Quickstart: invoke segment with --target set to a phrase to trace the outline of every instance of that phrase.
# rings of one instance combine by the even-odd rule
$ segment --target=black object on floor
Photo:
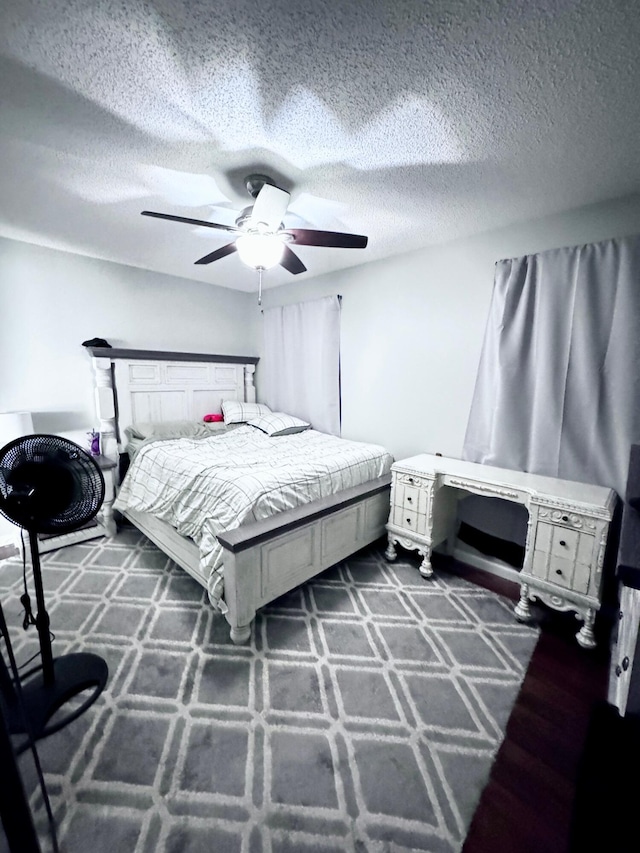
[[[585,849],[606,851],[610,853],[636,853],[640,848],[640,826],[638,822],[638,808],[640,801],[640,716],[630,715],[622,718],[615,708],[604,701],[595,705],[592,713],[578,776],[571,829],[569,853],[583,853]]]

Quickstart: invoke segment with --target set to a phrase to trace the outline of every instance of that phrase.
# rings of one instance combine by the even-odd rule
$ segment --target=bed
[[[115,508],[208,591],[211,602],[225,614],[234,644],[248,641],[256,610],[384,535],[388,518],[391,456],[381,446],[351,442],[311,430],[274,437],[242,422],[229,429],[223,423],[210,435],[170,437],[142,442],[120,487]],[[136,423],[202,422],[203,413],[219,413],[223,400],[256,403],[254,375],[258,359],[248,357],[91,348],[103,456],[119,461]],[[226,482],[238,504],[232,512],[213,510],[224,502],[219,484],[212,487],[206,500],[194,499],[187,489],[207,483],[214,472]],[[259,499],[248,499],[244,494],[249,481],[257,482]],[[155,478],[162,484],[155,493],[146,486]]]

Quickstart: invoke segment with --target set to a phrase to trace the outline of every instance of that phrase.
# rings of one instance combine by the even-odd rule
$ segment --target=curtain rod
[[[342,298],[343,298],[341,294],[336,294],[337,297],[340,302],[341,302]],[[261,309],[260,312],[261,313],[263,314],[264,313],[264,309]],[[324,297],[319,297],[322,298]],[[310,301],[312,300],[307,300]]]

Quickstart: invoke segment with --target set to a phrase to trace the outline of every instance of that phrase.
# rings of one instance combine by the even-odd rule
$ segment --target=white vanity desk
[[[532,617],[529,602],[537,598],[554,609],[574,611],[583,624],[577,635],[578,644],[588,649],[595,646],[593,624],[601,602],[602,571],[609,526],[617,498],[616,493],[608,488],[504,469],[434,455],[422,454],[395,463],[392,468],[391,512],[387,526],[388,536],[387,560],[396,559],[395,544],[418,551],[423,556],[420,571],[424,577],[432,577],[431,552],[435,546],[446,541],[448,552],[452,551],[456,533],[457,502],[469,493],[495,497],[525,505],[529,512],[524,562],[520,573],[521,595],[514,612],[520,621],[528,621]]]

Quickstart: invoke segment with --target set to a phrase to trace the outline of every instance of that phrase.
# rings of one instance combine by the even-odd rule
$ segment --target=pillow
[[[246,422],[250,420],[270,413],[271,411],[269,407],[263,404],[245,402],[228,400],[222,400],[222,410],[225,424]]]
[[[125,427],[125,434],[130,439],[156,439],[190,437],[204,437],[209,435],[213,432],[225,427],[222,423],[205,423],[198,421],[181,420],[177,421],[138,423]]]
[[[310,424],[296,417],[280,412],[272,412],[258,418],[248,421],[248,425],[258,429],[270,436],[280,436],[298,433],[310,428]]]

